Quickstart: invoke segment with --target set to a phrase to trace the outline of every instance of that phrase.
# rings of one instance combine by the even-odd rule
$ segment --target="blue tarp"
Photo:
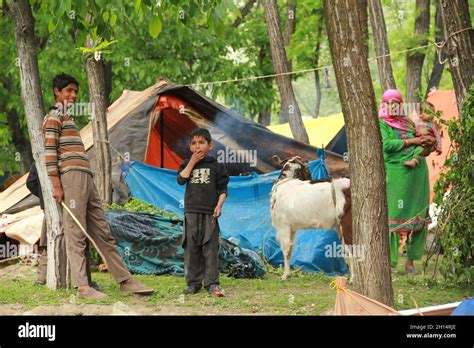
[[[219,222],[222,236],[226,238],[234,237],[239,239],[241,247],[257,251],[261,250],[270,263],[275,266],[283,265],[283,256],[275,236],[275,230],[272,226],[270,212],[270,192],[274,183],[277,179],[280,171],[259,175],[255,173],[251,176],[232,176],[228,186],[228,197],[225,203]],[[140,199],[153,205],[158,208],[183,216],[185,186],[178,185],[176,179],[176,171],[149,166],[138,162],[134,162],[125,170],[125,179],[133,197]],[[347,273],[347,266],[342,258],[326,257],[325,253],[328,248],[335,248],[341,243],[335,231],[315,230],[305,230],[297,233],[296,242],[291,260],[291,266],[309,272],[323,272],[330,275],[341,275]],[[315,160],[310,162],[309,167],[314,180],[329,176],[323,160]]]
[[[453,316],[474,316],[474,296],[473,298],[469,298],[460,303],[451,314]]]

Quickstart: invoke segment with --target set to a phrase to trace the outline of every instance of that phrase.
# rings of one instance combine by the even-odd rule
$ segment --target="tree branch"
[[[241,12],[241,16],[236,19],[232,25],[235,29],[236,28],[244,21],[246,17],[250,12],[253,7],[256,0],[249,0],[245,5],[240,11]]]

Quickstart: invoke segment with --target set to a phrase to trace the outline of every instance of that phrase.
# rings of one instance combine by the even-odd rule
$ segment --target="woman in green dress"
[[[429,180],[427,164],[424,157],[415,168],[405,166],[404,162],[412,158],[416,146],[429,147],[435,143],[435,139],[430,136],[415,137],[415,125],[409,118],[404,116],[401,94],[397,90],[391,89],[385,92],[383,96],[379,116],[385,166],[389,224],[391,266],[396,267],[398,259],[398,250],[400,238],[400,232],[408,232],[407,249],[407,259],[405,267],[408,274],[415,274],[413,260],[422,259],[426,237],[427,226],[430,222],[429,213]]]

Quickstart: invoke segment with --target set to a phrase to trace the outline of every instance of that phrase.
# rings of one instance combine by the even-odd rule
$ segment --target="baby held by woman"
[[[441,138],[439,130],[437,125],[434,120],[435,108],[433,104],[427,101],[425,101],[422,106],[423,107],[422,111],[418,115],[414,117],[414,121],[416,128],[415,137],[427,136],[431,136],[435,138],[436,142],[434,146],[437,154],[437,155],[441,155],[442,151],[441,142]],[[414,151],[412,159],[404,162],[405,166],[413,168],[417,166],[419,162],[422,157],[426,157],[433,149],[425,149],[421,146],[417,146]]]

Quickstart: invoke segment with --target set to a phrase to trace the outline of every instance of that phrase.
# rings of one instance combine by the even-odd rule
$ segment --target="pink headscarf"
[[[415,131],[415,126],[413,122],[408,118],[404,116],[403,111],[403,99],[401,94],[398,90],[394,89],[390,89],[385,91],[383,95],[381,105],[380,104],[379,116],[383,121],[391,127],[394,128],[414,133]],[[389,115],[385,107],[385,103],[390,101],[394,101],[399,104],[398,115]]]

